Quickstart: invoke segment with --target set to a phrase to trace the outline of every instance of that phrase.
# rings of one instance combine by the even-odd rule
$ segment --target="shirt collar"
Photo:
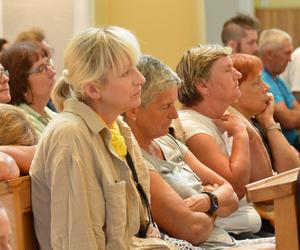
[[[86,104],[82,102],[75,99],[69,99],[64,102],[64,112],[69,112],[79,116],[85,122],[87,126],[92,132],[92,133],[97,134],[102,130],[105,128],[109,129],[108,128],[104,121],[101,118],[93,109]]]

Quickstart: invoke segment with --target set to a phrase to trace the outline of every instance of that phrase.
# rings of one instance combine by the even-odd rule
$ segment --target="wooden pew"
[[[25,176],[19,178],[13,179],[8,181],[0,182],[0,200],[3,204],[7,211],[11,224],[13,237],[12,244],[13,249],[20,250],[34,250],[38,249],[38,246],[34,231],[33,223],[33,219],[31,205],[31,191],[30,176]]]
[[[299,216],[298,212],[296,186],[297,179],[298,173],[300,168],[298,168],[265,179],[254,183],[252,183],[246,186],[246,190],[247,199],[252,202],[259,202],[271,200],[274,200],[275,222],[275,227],[276,249],[281,250],[299,250],[299,240],[298,217]]]

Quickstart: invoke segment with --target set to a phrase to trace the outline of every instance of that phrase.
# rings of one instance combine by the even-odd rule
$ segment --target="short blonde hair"
[[[283,41],[287,40],[292,43],[292,39],[290,35],[286,32],[282,30],[273,28],[275,29],[268,29],[263,31],[260,36],[258,43],[258,48],[260,55],[263,55],[266,49],[273,49],[273,50],[281,47]]]
[[[18,145],[29,146],[37,144],[38,139],[33,126],[29,120],[26,117],[22,110],[15,106],[7,104],[0,104],[0,145]]]
[[[64,76],[55,84],[52,94],[52,99],[57,109],[61,111],[64,100],[71,98],[76,98],[80,100],[84,100],[83,88],[86,83],[93,82],[100,84],[104,84],[107,73],[113,69],[118,69],[122,67],[124,63],[124,60],[129,59],[130,62],[135,65],[140,57],[140,48],[136,38],[131,32],[121,27],[112,26],[110,27],[93,27],[88,29],[74,37],[69,43],[64,54],[64,65],[65,69],[63,74]]]
[[[211,69],[214,63],[220,58],[230,55],[232,51],[232,49],[228,47],[224,47],[220,45],[214,44],[209,44],[205,45],[199,45],[188,50],[184,53],[180,61],[177,66],[176,71],[178,75],[182,80],[182,84],[179,88],[178,95],[179,101],[183,104],[187,106],[191,106],[203,100],[203,98],[199,92],[196,87],[196,82],[204,80],[209,80],[210,76]]]

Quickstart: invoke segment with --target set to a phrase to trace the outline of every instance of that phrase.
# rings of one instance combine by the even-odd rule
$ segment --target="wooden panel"
[[[7,181],[0,182],[0,200],[4,205],[8,213],[8,214],[12,228],[13,238],[12,246],[13,244],[13,249],[20,250],[33,250],[37,249],[37,243],[34,231],[32,211],[31,210],[31,181],[30,176],[26,176]]]
[[[260,201],[274,200],[275,224],[276,250],[299,250],[298,225],[297,219],[299,215],[297,214],[296,191],[296,185],[299,168],[298,169],[294,169],[278,175],[250,184],[246,186],[247,192],[247,199],[253,202]]]
[[[255,11],[256,17],[260,20],[262,29],[278,28],[283,30],[287,32],[292,36],[294,45],[296,47],[300,46],[300,8],[265,8],[261,9],[256,9]]]
[[[276,235],[275,233],[276,241],[276,249],[289,250],[294,250],[298,249],[299,243],[298,235],[297,214],[297,207],[295,197],[294,195],[290,195],[280,199],[275,199],[274,203],[275,215],[275,223]]]

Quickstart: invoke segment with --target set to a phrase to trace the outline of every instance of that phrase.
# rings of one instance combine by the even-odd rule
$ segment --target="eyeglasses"
[[[48,71],[49,67],[52,69],[54,69],[54,66],[51,58],[50,60],[45,63],[44,63],[40,65],[36,68],[31,69],[28,73],[30,74],[43,73]]]
[[[0,78],[1,80],[4,75],[8,77],[9,77],[9,71],[2,68],[0,68]]]

